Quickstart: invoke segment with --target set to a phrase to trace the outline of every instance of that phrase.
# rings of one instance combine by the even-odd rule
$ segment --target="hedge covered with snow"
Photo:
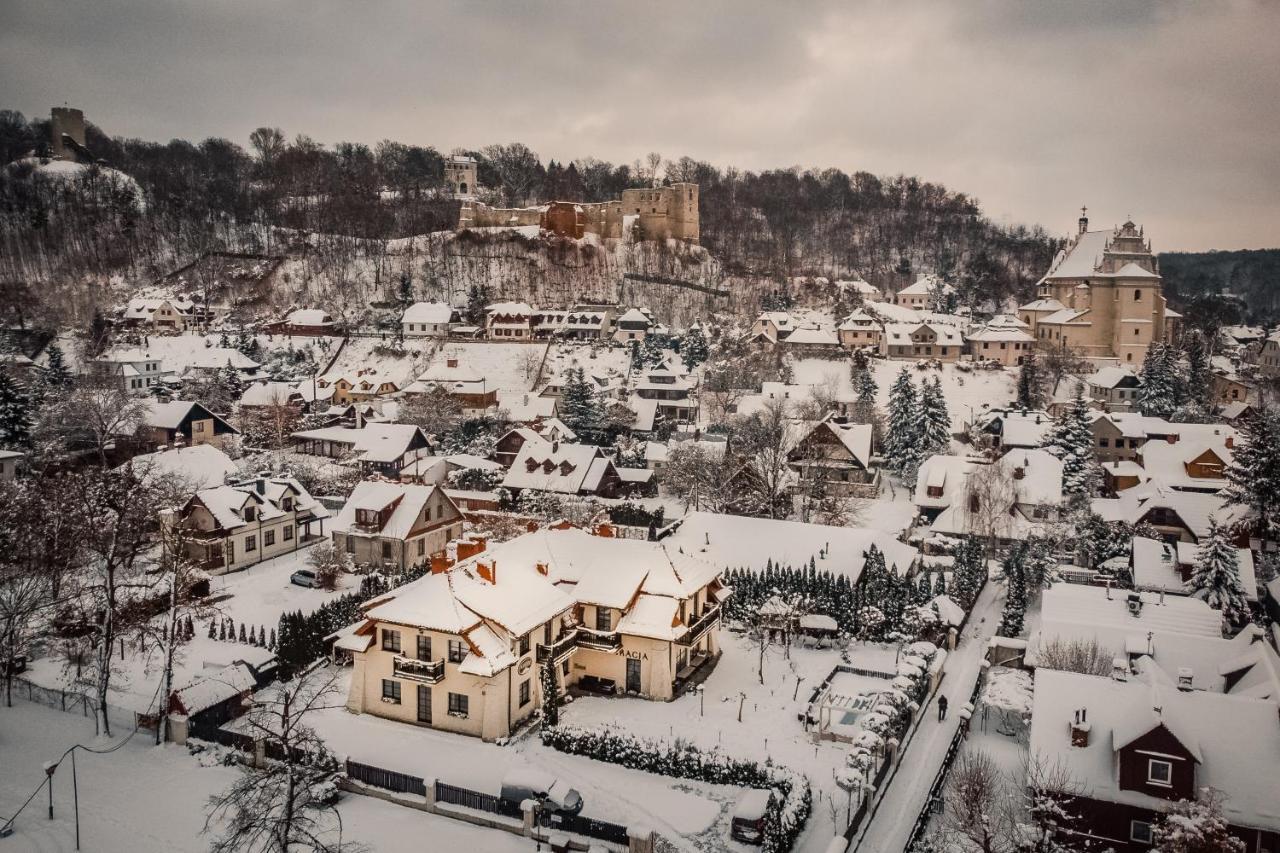
[[[780,766],[730,758],[714,751],[706,751],[680,740],[673,743],[639,738],[613,729],[589,730],[563,725],[542,728],[542,742],[553,749],[652,773],[716,784],[773,789],[777,794],[766,817],[766,825],[762,850],[766,853],[788,853],[806,824],[812,808],[812,796],[808,780],[802,775]]]

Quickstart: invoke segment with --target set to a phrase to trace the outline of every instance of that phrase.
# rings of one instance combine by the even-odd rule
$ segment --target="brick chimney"
[[[1225,447],[1228,449],[1234,449],[1234,435],[1228,435],[1225,439]]]
[[[1072,747],[1089,747],[1091,726],[1087,721],[1087,709],[1080,709],[1075,712],[1074,719],[1070,727],[1070,740]]]
[[[479,537],[474,537],[469,540],[459,540],[456,547],[457,555],[457,560],[464,560],[483,552],[486,547],[486,539]]]
[[[538,562],[535,564],[535,568],[538,573],[543,576],[547,576],[549,572],[547,564],[543,562]]]
[[[446,368],[458,368],[458,358],[447,358],[446,361]]]
[[[481,562],[477,562],[477,572],[481,578],[491,584],[496,584],[496,560],[489,563]]]

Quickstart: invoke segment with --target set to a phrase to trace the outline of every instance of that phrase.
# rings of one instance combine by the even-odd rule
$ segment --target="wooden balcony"
[[[444,660],[426,661],[396,656],[393,662],[393,673],[398,677],[430,684],[435,684],[443,680],[445,673],[445,664]]]
[[[719,622],[721,609],[720,604],[715,604],[704,609],[703,614],[691,624],[685,632],[675,642],[679,645],[691,646],[699,641],[713,626]]]
[[[550,645],[538,644],[536,650],[536,659],[539,664],[543,664],[549,661],[558,662],[568,656],[577,645],[578,630],[574,629],[563,633]]]
[[[576,635],[576,646],[595,650],[612,652],[621,649],[621,636],[615,631],[603,632],[582,627],[578,627]]]

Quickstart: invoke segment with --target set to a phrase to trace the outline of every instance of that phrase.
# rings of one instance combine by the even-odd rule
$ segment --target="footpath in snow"
[[[933,700],[924,710],[925,715],[903,754],[902,762],[893,776],[871,820],[865,824],[848,849],[868,853],[899,853],[904,849],[914,824],[925,803],[932,782],[943,762],[949,745],[961,723],[959,711],[967,702],[980,671],[989,641],[999,626],[1003,588],[994,580],[990,580],[975,603],[973,613],[955,650],[947,659],[945,679]],[[937,720],[937,696],[946,696],[950,703],[946,721]]]

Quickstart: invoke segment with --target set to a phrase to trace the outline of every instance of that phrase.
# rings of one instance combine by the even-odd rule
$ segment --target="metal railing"
[[[608,651],[613,651],[621,648],[621,636],[616,632],[607,632],[597,631],[584,627],[580,627],[577,632],[576,639],[576,646],[592,649]]]
[[[717,604],[706,609],[701,617],[694,621],[688,628],[675,642],[679,645],[694,645],[720,617],[721,606]]]

